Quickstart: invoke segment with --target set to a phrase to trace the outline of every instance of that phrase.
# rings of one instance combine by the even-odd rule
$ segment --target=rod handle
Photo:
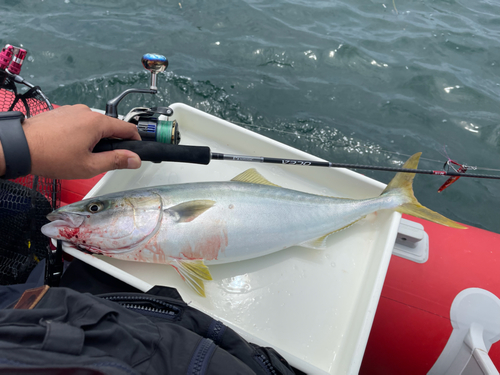
[[[206,165],[210,163],[211,157],[211,151],[209,147],[205,146],[189,146],[168,144],[146,141],[123,140],[111,139],[101,139],[93,149],[93,153],[100,152],[111,151],[117,149],[124,149],[132,151],[138,154],[142,161],[150,161],[156,163],[164,162],[164,161],[202,164]]]

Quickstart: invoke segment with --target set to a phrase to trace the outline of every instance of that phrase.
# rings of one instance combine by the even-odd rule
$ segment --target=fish
[[[414,196],[412,185],[415,173],[399,172],[378,197],[366,199],[350,199],[311,194],[281,187],[269,181],[254,169],[249,169],[229,181],[217,182],[201,182],[158,186],[108,194],[83,200],[57,209],[46,217],[51,221],[40,229],[48,237],[69,242],[85,251],[124,260],[172,265],[185,281],[201,296],[205,296],[204,281],[213,280],[207,265],[234,262],[262,256],[297,245],[315,249],[325,249],[328,236],[348,227],[371,213],[382,210],[393,210],[429,220],[449,227],[460,228],[466,227],[421,205]],[[409,158],[403,167],[416,170],[421,152]]]

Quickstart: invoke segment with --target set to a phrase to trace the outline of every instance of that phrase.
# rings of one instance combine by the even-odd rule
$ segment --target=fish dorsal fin
[[[187,284],[199,294],[200,296],[205,297],[204,280],[213,280],[209,270],[202,259],[189,260],[179,259],[175,259],[171,261],[171,265],[175,268]]]
[[[238,175],[231,180],[232,181],[249,183],[265,185],[280,187],[280,186],[273,183],[269,181],[258,172],[255,168],[251,168]]]
[[[174,217],[175,220],[180,223],[190,222],[203,213],[212,207],[216,202],[212,200],[193,200],[191,201],[187,201],[171,207],[165,210],[165,214],[166,213]]]

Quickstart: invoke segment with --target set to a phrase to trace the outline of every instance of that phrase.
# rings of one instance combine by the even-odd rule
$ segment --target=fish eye
[[[102,210],[104,207],[103,203],[99,201],[94,201],[96,202],[92,202],[87,205],[87,211],[91,213],[96,213]]]

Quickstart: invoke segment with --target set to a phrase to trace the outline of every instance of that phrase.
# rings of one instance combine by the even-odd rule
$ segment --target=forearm
[[[44,177],[62,179],[71,179],[90,178],[101,173],[114,169],[135,169],[140,167],[141,161],[138,155],[128,150],[117,150],[96,154],[92,153],[94,146],[103,138],[117,138],[141,140],[135,125],[91,111],[88,107],[81,105],[60,107],[24,120],[22,127],[16,127],[17,132],[12,132],[7,128],[3,128],[7,135],[4,139],[12,139],[0,146],[0,176],[9,175],[9,170],[20,171],[24,174],[32,174]]]

